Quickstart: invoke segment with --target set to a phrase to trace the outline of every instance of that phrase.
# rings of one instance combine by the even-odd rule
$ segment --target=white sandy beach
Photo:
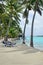
[[[26,45],[22,45],[24,44],[20,45],[16,45],[15,47],[4,47],[4,45],[0,43],[0,65],[43,65],[43,51],[40,51],[40,50],[29,47]]]

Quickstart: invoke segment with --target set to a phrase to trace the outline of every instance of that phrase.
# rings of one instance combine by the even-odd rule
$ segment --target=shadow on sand
[[[21,45],[19,46],[18,46],[12,49],[5,51],[2,52],[5,53],[10,53],[14,52],[12,53],[22,51],[22,54],[26,54],[33,53],[40,52],[40,50],[30,47],[29,47],[26,45]]]

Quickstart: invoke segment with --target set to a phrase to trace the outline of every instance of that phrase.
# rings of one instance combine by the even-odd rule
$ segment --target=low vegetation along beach
[[[43,65],[43,37],[38,37],[40,36],[42,36],[43,32],[42,29],[43,31],[42,25],[43,27],[43,23],[42,22],[43,20],[41,20],[40,20],[39,16],[40,15],[41,16],[43,17],[43,0],[0,0],[0,65]],[[36,23],[36,22],[39,22],[38,21],[42,23],[40,25],[37,23],[37,26]],[[36,30],[36,25],[37,27],[37,29],[39,29],[34,31],[34,25]],[[27,25],[29,22],[29,28],[27,28],[28,26]],[[40,26],[42,24],[41,29],[40,31]],[[39,15],[37,15],[37,18],[36,15],[36,14],[39,14]],[[35,22],[35,26],[34,23],[34,21]],[[34,34],[35,31],[35,36]],[[29,29],[30,27],[30,31]],[[37,37],[35,37],[36,35]]]

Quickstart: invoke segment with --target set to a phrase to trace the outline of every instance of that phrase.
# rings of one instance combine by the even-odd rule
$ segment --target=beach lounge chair
[[[16,45],[16,43],[13,43],[9,41],[4,41],[2,42],[5,46],[10,47]]]

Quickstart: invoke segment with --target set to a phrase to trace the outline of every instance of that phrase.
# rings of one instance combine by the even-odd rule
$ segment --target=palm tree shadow
[[[22,51],[26,51],[28,49],[20,49],[19,47],[19,49],[7,51],[4,51],[4,53],[8,53],[15,52]]]
[[[37,49],[31,47],[25,46],[21,45],[23,46],[19,46],[15,47],[15,49],[4,51],[1,53],[9,53],[13,52],[24,51],[21,53],[25,54],[34,53],[41,51]]]
[[[4,51],[4,53],[9,53],[14,52],[23,51],[22,54],[26,54],[35,53],[39,52],[40,50],[34,48],[30,48],[24,49],[26,48],[22,49],[18,48],[19,49],[8,51]]]
[[[34,53],[40,52],[40,50],[38,49],[33,48],[29,49],[24,52],[23,53],[23,54],[27,54]]]
[[[13,52],[24,51],[28,50],[30,48],[24,45],[22,45],[20,46],[15,47],[15,49],[7,51],[3,51],[6,53]]]

